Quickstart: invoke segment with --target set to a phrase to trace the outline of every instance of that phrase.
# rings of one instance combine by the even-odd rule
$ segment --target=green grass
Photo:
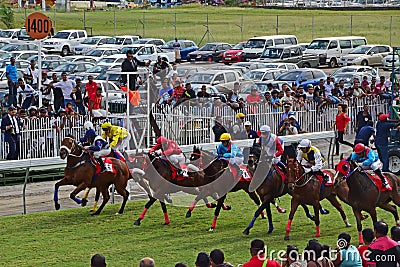
[[[252,239],[259,238],[264,239],[269,249],[285,249],[287,244],[294,244],[303,249],[309,239],[314,238],[315,226],[310,220],[306,219],[303,211],[299,208],[292,225],[291,241],[283,241],[284,233],[288,214],[279,214],[273,210],[275,230],[272,234],[267,234],[267,221],[258,219],[249,236],[243,236],[242,232],[252,217],[255,207],[245,193],[229,193],[227,203],[233,206],[232,211],[222,211],[215,232],[208,232],[214,212],[203,207],[196,208],[191,219],[184,219],[186,208],[168,206],[171,222],[169,226],[162,225],[163,217],[159,203],[150,209],[140,227],[134,226],[133,223],[143,209],[144,201],[129,202],[123,215],[114,216],[120,205],[107,205],[101,216],[93,217],[89,215],[89,208],[82,208],[17,216],[2,217],[0,221],[0,266],[88,266],[91,256],[96,253],[104,254],[109,266],[137,266],[138,261],[145,256],[152,256],[159,267],[173,266],[177,261],[184,261],[193,267],[197,253],[203,251],[209,252],[216,247],[225,251],[227,261],[235,265],[247,261],[249,257],[249,244]],[[352,227],[346,229],[339,215],[327,201],[322,201],[323,206],[330,210],[332,214],[321,216],[321,242],[335,248],[337,235],[343,231],[350,231],[354,244],[358,243],[354,217],[348,206],[344,206]],[[386,220],[391,225],[395,224],[391,215],[378,210],[378,218]],[[282,198],[281,206],[289,209],[289,196]],[[364,223],[364,227],[371,227],[373,223],[369,220]]]
[[[278,15],[278,34],[293,34],[297,36],[300,42],[310,42],[312,38],[334,36],[356,35],[365,36],[370,43],[390,44],[390,19],[392,15],[392,46],[400,46],[400,14],[400,10],[374,11],[340,11],[318,10],[280,10],[245,8],[206,7],[195,5],[190,5],[173,9],[123,10],[116,10],[116,22],[115,33],[120,35],[125,34],[139,34],[145,37],[158,37],[169,41],[175,37],[174,25],[176,16],[176,34],[178,38],[191,39],[198,43],[205,32],[206,19],[208,14],[210,31],[217,41],[223,41],[234,43],[256,36],[276,34],[276,24]],[[46,13],[53,21],[57,30],[77,28],[81,29],[85,26],[93,28],[93,35],[114,35],[114,10],[104,11],[86,12],[86,19],[84,24],[84,12],[80,11],[67,13],[57,12],[55,20],[53,10]],[[16,27],[23,26],[25,19],[25,11],[15,11]],[[202,44],[212,40],[212,36],[206,36]],[[241,33],[239,25],[244,27]],[[26,14],[28,15],[33,10],[28,10]],[[352,17],[352,31],[350,29]],[[144,29],[141,23],[144,22]],[[314,19],[314,27],[312,23]]]

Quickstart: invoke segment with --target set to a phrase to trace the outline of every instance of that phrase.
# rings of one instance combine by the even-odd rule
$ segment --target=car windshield
[[[68,39],[68,38],[70,34],[69,32],[58,32],[57,34],[53,36],[53,38],[64,39]]]
[[[134,53],[132,54],[136,54],[137,52],[141,47],[141,46],[139,47],[123,47],[121,50],[120,54],[126,54],[127,51],[130,50]]]
[[[171,41],[169,41],[165,44],[161,46],[161,49],[173,49],[173,44],[175,41],[173,40]]]
[[[101,59],[98,63],[98,64],[103,63],[114,63],[116,59],[114,58],[105,58]]]
[[[16,44],[10,44],[5,46],[0,50],[8,51],[12,51],[17,50],[20,45]]]
[[[324,50],[327,49],[329,42],[328,40],[315,40],[313,41],[312,41],[310,45],[309,44],[308,49]]]
[[[17,60],[18,58],[21,53],[13,52],[11,53],[6,53],[1,55],[2,58],[5,59],[10,59],[12,57],[16,58]]]
[[[246,77],[252,80],[261,80],[264,74],[264,73],[265,72],[261,71],[253,70],[255,71],[251,71],[243,75]]]
[[[100,73],[107,70],[108,69],[110,68],[107,66],[95,65],[97,66],[94,66],[90,68],[85,72],[90,73]]]
[[[82,43],[83,44],[89,45],[93,45],[97,44],[100,39],[101,38],[97,38],[89,37],[90,38],[86,38]]]
[[[149,40],[144,39],[140,39],[134,42],[136,44],[146,44]]]
[[[10,38],[13,34],[13,32],[11,31],[4,30],[0,32],[0,37],[5,38]]]
[[[88,56],[101,57],[103,55],[104,51],[105,50],[100,50],[94,49],[96,50],[92,50],[85,54]]]
[[[237,44],[230,49],[231,50],[243,50],[244,46],[244,43],[239,43]]]
[[[356,48],[349,53],[350,54],[367,54],[367,52],[372,48],[369,46],[360,46]]]
[[[119,81],[120,79],[120,74],[108,74],[108,80],[111,81]],[[104,70],[103,72],[99,74],[96,78],[96,80],[106,80],[107,78],[107,74]]]
[[[265,40],[261,39],[251,39],[245,44],[245,48],[264,48],[265,42]]]
[[[283,48],[266,48],[263,52],[261,56],[263,58],[269,58],[276,59],[280,58],[283,51]]]
[[[287,72],[282,74],[279,76],[278,76],[276,80],[281,81],[293,81],[298,80],[296,79],[300,76],[302,72],[300,71],[290,71],[292,72]]]
[[[211,83],[212,79],[214,76],[213,74],[197,73],[188,78],[188,82],[195,83]]]
[[[77,65],[75,64],[64,64],[60,65],[53,69],[54,72],[70,72],[75,69]]]
[[[200,51],[214,51],[216,47],[216,44],[207,44],[205,45],[198,50]]]

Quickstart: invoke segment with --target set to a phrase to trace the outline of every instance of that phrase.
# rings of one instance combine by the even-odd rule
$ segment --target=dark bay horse
[[[369,213],[374,224],[377,220],[376,207],[379,207],[393,214],[394,217],[397,224],[400,224],[398,213],[395,205],[388,204],[391,200],[398,206],[400,206],[399,185],[399,180],[393,173],[384,173],[392,188],[391,191],[380,192],[372,180],[368,178],[365,172],[359,170],[357,163],[353,162],[354,161],[341,160],[336,168],[337,172],[340,173],[341,179],[345,179],[349,187],[348,200],[350,206],[351,206],[357,222],[357,229],[359,233],[359,243],[362,244],[363,240],[361,232],[362,230],[362,223],[361,225],[362,216],[361,212],[365,211]]]
[[[70,194],[70,198],[74,200],[77,203],[85,206],[87,202],[86,198],[80,199],[75,196],[81,191],[87,188],[91,188],[95,187],[103,195],[103,202],[97,211],[91,215],[99,215],[110,197],[108,189],[111,184],[114,184],[117,192],[124,198],[118,214],[122,214],[129,196],[129,192],[125,189],[129,178],[130,178],[130,173],[125,163],[115,158],[110,158],[112,164],[115,169],[115,173],[106,172],[98,175],[96,179],[94,179],[96,168],[91,157],[87,152],[83,151],[82,147],[71,137],[65,137],[61,143],[61,147],[59,151],[61,160],[67,158],[67,165],[64,171],[64,178],[55,184],[54,197],[55,206],[56,210],[60,209],[60,205],[58,202],[58,190],[60,186],[67,185],[73,185],[77,188]]]
[[[322,189],[321,183],[314,174],[312,175],[306,174],[302,165],[295,159],[288,159],[287,162],[288,187],[289,193],[292,197],[291,202],[291,208],[286,229],[285,240],[289,240],[292,221],[299,204],[312,205],[314,210],[314,219],[316,227],[316,237],[320,237],[320,224],[319,215],[320,201],[326,198],[340,213],[343,220],[347,226],[349,226],[347,218],[340,203],[339,202],[336,197],[334,186],[326,186]],[[326,169],[326,171],[330,173],[331,177],[335,176],[335,170]]]

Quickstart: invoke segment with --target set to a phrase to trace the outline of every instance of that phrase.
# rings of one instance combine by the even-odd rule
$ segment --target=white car
[[[72,52],[73,52],[74,48],[79,45],[87,38],[87,34],[85,30],[65,30],[57,32],[52,38],[46,39],[43,43],[43,47],[50,53],[54,52],[55,53],[59,53],[63,56],[66,56]]]
[[[116,54],[120,53],[119,52],[119,50],[114,48],[99,47],[92,50],[91,50],[84,55],[88,56],[95,57],[99,58]]]
[[[347,66],[348,65],[361,65],[366,66],[371,65],[381,65],[383,58],[389,54],[392,50],[391,46],[383,45],[361,45],[350,51],[348,55],[342,56],[339,61],[339,65]]]
[[[395,68],[399,66],[400,66],[400,64],[399,57],[397,53],[395,53],[394,58],[394,60],[393,59],[393,52],[390,53],[382,59],[382,68],[385,70],[391,70],[393,65]],[[394,62],[394,64],[392,63]]]
[[[284,72],[285,72],[285,70],[277,68],[273,69],[274,68],[262,68],[264,69],[260,69],[252,70],[243,75],[253,81],[260,81],[275,80],[278,76]]]
[[[133,44],[140,39],[140,36],[136,35],[122,35],[120,36],[116,36],[111,39],[110,38],[104,46],[105,47],[109,47],[118,49],[122,49],[123,46],[131,45]]]
[[[1,59],[5,60],[9,60],[12,56],[13,57],[17,60],[15,61],[22,60],[26,60],[30,57],[38,54],[38,52],[36,51],[14,51],[12,52],[6,52],[6,53],[1,55]],[[46,55],[42,52],[41,55],[44,56]]]
[[[1,30],[0,33],[0,41],[5,41],[10,43],[17,42],[18,42],[18,37],[20,30],[21,29],[8,29],[6,30]]]
[[[378,69],[368,66],[352,65],[354,66],[348,66],[342,67],[333,72],[333,73],[329,76],[334,77],[339,74],[346,73],[367,73],[371,76],[375,77],[379,77]],[[335,81],[336,83],[336,78]]]
[[[104,57],[98,61],[100,62],[96,63],[99,65],[107,65],[111,66],[121,64],[125,60],[126,56],[127,55],[121,54],[115,54],[113,55]]]
[[[105,45],[109,39],[112,39],[112,37],[108,36],[92,36],[94,37],[89,37],[84,40],[80,45],[75,46],[74,50],[74,54],[79,55],[83,55],[92,50],[102,45]]]

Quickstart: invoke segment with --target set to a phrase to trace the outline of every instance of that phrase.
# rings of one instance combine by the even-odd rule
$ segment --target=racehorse
[[[400,224],[398,213],[395,205],[391,205],[388,203],[392,200],[397,206],[400,206],[399,185],[399,180],[393,173],[384,173],[392,188],[392,190],[381,192],[372,180],[366,176],[369,176],[358,167],[357,163],[343,159],[339,163],[336,168],[337,172],[341,174],[341,179],[345,179],[349,187],[348,200],[350,206],[351,206],[357,222],[357,229],[359,233],[359,243],[362,244],[363,240],[361,232],[362,230],[362,223],[361,225],[362,216],[361,212],[365,211],[369,213],[374,224],[377,220],[376,209],[377,206],[393,214],[394,217],[397,224]]]
[[[339,212],[347,227],[349,226],[347,218],[341,205],[336,197],[334,186],[322,186],[320,181],[315,174],[306,174],[303,165],[295,159],[288,159],[287,164],[288,186],[289,192],[292,197],[291,202],[291,208],[286,229],[285,240],[289,240],[290,236],[291,224],[299,204],[312,205],[314,210],[314,219],[316,227],[316,237],[320,237],[320,224],[319,215],[320,201],[326,198]],[[335,170],[327,169],[323,171],[329,174],[333,178],[335,175]]]
[[[83,151],[82,147],[75,141],[73,137],[68,136],[62,140],[60,149],[59,151],[61,160],[67,158],[67,164],[64,170],[64,176],[60,181],[55,184],[54,197],[56,211],[60,209],[60,205],[58,202],[58,190],[60,186],[67,185],[73,185],[77,188],[70,194],[70,198],[74,200],[77,203],[85,206],[87,202],[87,198],[80,199],[76,197],[79,192],[87,188],[91,188],[96,187],[97,190],[102,193],[103,201],[98,210],[91,215],[99,215],[109,199],[108,187],[112,184],[114,184],[117,192],[124,198],[118,214],[122,214],[129,196],[129,192],[125,189],[129,178],[130,178],[130,173],[125,163],[115,158],[108,158],[111,162],[112,166],[115,170],[115,172],[107,172],[96,175],[96,165],[94,160],[88,152]]]

